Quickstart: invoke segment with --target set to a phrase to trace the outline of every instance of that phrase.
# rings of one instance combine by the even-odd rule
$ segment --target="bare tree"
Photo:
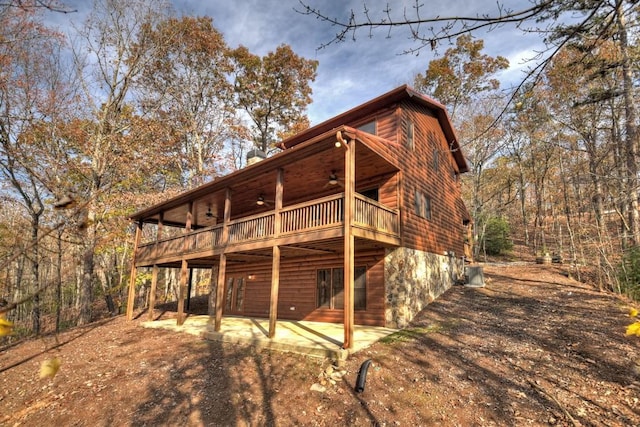
[[[9,196],[19,200],[29,218],[30,236],[28,248],[25,254],[30,265],[32,286],[26,292],[34,292],[32,306],[33,332],[38,334],[40,330],[40,295],[35,291],[41,288],[40,259],[40,234],[41,220],[45,210],[45,198],[52,196],[48,173],[51,157],[47,155],[52,138],[51,131],[51,122],[56,120],[63,109],[58,106],[65,102],[65,90],[60,79],[61,71],[57,59],[62,41],[60,36],[47,30],[38,20],[37,10],[14,8],[1,15],[2,39],[11,41],[0,45],[0,54],[3,72],[0,76],[0,174],[10,185]]]
[[[140,150],[131,134],[135,120],[131,106],[132,98],[132,89],[135,79],[152,56],[145,51],[152,48],[142,34],[145,27],[154,26],[168,16],[168,5],[163,2],[148,0],[127,1],[121,0],[96,0],[92,13],[79,33],[80,41],[74,49],[79,81],[83,91],[83,104],[85,117],[92,123],[82,137],[87,139],[77,143],[85,168],[86,181],[82,190],[88,202],[81,296],[80,324],[91,322],[91,308],[95,278],[95,252],[103,219],[100,213],[101,200],[108,194],[116,189],[117,185],[122,179],[122,173],[135,171],[136,166],[130,163],[133,158],[132,150]],[[134,156],[143,160],[145,156]],[[124,168],[125,163],[131,167]]]

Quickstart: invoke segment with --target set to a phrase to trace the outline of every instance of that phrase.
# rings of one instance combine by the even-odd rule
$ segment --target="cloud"
[[[312,124],[316,124],[405,83],[411,84],[415,75],[427,69],[430,60],[448,48],[446,44],[439,45],[436,53],[425,47],[418,55],[402,54],[406,50],[417,46],[406,27],[393,28],[390,33],[382,28],[374,30],[371,35],[366,28],[356,32],[356,42],[349,39],[318,50],[321,45],[330,41],[339,29],[315,18],[298,13],[294,9],[302,9],[298,0],[239,0],[225,1],[171,0],[178,15],[210,16],[216,28],[222,32],[231,48],[242,44],[255,54],[264,55],[284,43],[290,45],[297,54],[319,61],[318,76],[312,86],[314,103],[307,109]],[[521,59],[534,52],[535,46],[540,46],[540,40],[534,36],[525,36],[517,30],[507,26],[474,35],[485,40],[485,52],[493,56],[501,55],[507,57],[512,65],[511,69],[501,74],[504,88],[511,85],[522,76]],[[413,17],[415,0],[389,1],[383,0],[303,0],[331,17],[346,18],[352,9],[359,20],[366,19],[363,14],[365,3],[372,16],[382,16],[390,3],[392,8],[390,12],[393,20],[403,20],[405,13]],[[454,0],[435,0],[423,5],[422,14],[446,16],[461,15],[472,16],[484,13],[498,13],[494,0],[484,0],[473,2]],[[77,14],[55,16],[54,21],[63,27],[71,19],[78,24],[82,23],[93,2],[78,0],[66,0],[68,5],[79,10]],[[513,0],[511,8],[528,5],[527,1]],[[419,30],[426,32],[429,28],[423,25]]]

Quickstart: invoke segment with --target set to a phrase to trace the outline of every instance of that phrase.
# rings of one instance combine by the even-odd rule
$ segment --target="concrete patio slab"
[[[380,339],[397,331],[389,328],[355,325],[354,332],[354,347],[349,350],[341,349],[344,337],[343,325],[339,324],[303,321],[291,321],[279,320],[276,325],[276,336],[272,339],[268,338],[269,320],[260,318],[223,317],[220,332],[213,331],[213,326],[209,324],[209,316],[191,316],[187,318],[182,326],[178,326],[175,319],[169,319],[143,322],[142,326],[149,328],[161,328],[191,334],[215,341],[254,346],[257,350],[266,349],[303,354],[314,357],[329,358],[336,361],[345,360],[348,356],[369,346]]]

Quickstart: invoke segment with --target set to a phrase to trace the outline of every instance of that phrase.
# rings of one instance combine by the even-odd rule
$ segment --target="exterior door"
[[[238,277],[228,277],[226,281],[225,290],[225,299],[224,312],[227,314],[243,314],[244,310],[244,302],[246,278],[243,275]]]

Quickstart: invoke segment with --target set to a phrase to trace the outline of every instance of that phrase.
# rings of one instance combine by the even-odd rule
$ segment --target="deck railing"
[[[374,230],[392,234],[399,234],[399,223],[397,210],[389,208],[373,200],[356,193],[355,199],[354,216],[354,223]]]
[[[274,232],[274,220],[275,216],[273,212],[270,213],[262,214],[236,220],[229,222],[229,243],[238,243],[247,241],[256,240],[268,237],[273,236]]]
[[[343,201],[344,199],[343,194],[339,194],[319,199],[314,200],[312,205],[305,203],[285,208],[281,211],[281,234],[286,234],[310,230],[333,225],[340,224],[344,218]]]
[[[263,240],[272,238],[276,235],[275,224],[275,211],[260,214],[233,220],[227,223],[228,237],[227,242],[223,242],[223,225],[219,224],[214,226],[196,230],[177,236],[144,243],[139,246],[136,256],[137,261],[146,261],[190,253],[209,251],[223,246]],[[286,207],[280,211],[280,228],[279,235],[284,236],[338,226],[344,222],[344,193],[326,197]],[[399,234],[399,223],[398,212],[356,193],[354,208],[354,225],[375,231],[395,235]]]

